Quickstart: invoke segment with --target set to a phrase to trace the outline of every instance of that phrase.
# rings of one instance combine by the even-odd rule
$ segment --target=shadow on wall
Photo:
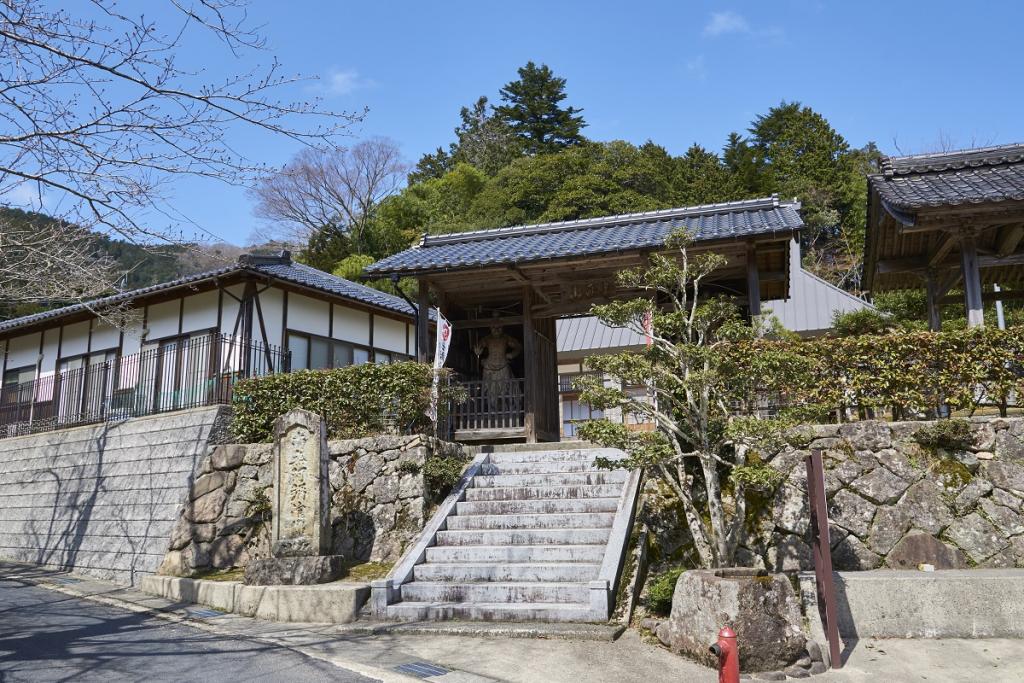
[[[4,441],[10,456],[0,467],[0,489],[8,511],[0,523],[0,552],[8,558],[83,573],[124,583],[135,583],[139,574],[154,572],[163,556],[168,534],[181,502],[181,494],[192,486],[196,470],[207,449],[208,422],[179,414],[144,419],[155,424],[131,425],[135,421],[69,429]]]

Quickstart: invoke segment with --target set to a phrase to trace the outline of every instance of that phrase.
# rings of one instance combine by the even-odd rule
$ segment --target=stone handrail
[[[622,491],[601,567],[598,579],[590,582],[590,606],[595,618],[602,621],[610,618],[619,581],[626,555],[629,550],[629,539],[633,524],[642,480],[642,469],[636,469],[631,471]]]
[[[384,579],[371,581],[371,606],[373,614],[380,617],[385,615],[387,605],[397,602],[400,586],[411,580],[415,566],[425,560],[426,549],[434,545],[437,532],[443,530],[446,520],[452,513],[457,503],[462,501],[473,478],[488,460],[489,454],[480,452],[471,462],[452,491],[437,509],[414,545],[407,551]]]

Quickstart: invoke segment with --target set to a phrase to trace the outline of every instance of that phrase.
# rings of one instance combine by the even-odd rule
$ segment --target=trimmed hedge
[[[738,362],[772,345],[782,345],[804,361],[799,368],[791,368],[784,381],[766,389],[780,393],[783,403],[825,413],[839,409],[890,409],[900,418],[932,410],[943,404],[955,409],[972,412],[982,405],[1004,405],[1013,394],[1024,395],[1024,326],[1003,330],[987,327],[939,332],[904,332],[836,338],[829,337],[808,341],[764,340],[734,345]]]
[[[360,438],[397,430],[406,433],[418,431],[431,432],[431,424],[425,413],[429,405],[433,373],[431,366],[414,362],[403,362],[390,364],[365,364],[330,370],[301,371],[242,380],[234,386],[232,431],[238,440],[245,443],[269,441],[272,437],[272,426],[277,417],[294,408],[302,408],[324,416],[330,439]],[[442,380],[439,404],[443,408],[451,392]]]

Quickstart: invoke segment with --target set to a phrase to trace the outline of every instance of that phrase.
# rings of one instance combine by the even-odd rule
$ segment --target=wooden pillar
[[[536,339],[532,307],[532,289],[527,285],[523,290],[522,300],[523,314],[523,352],[524,374],[524,430],[527,443],[537,443],[538,439],[536,415],[538,380],[537,382]]]
[[[937,272],[933,269],[928,269],[926,279],[926,289],[928,320],[930,330],[936,332],[941,330],[942,321],[941,316],[940,301],[942,294]]]
[[[257,295],[257,286],[255,281],[249,280],[244,286],[241,305],[242,327],[242,352],[244,354],[243,365],[244,378],[252,377],[252,351],[250,347],[252,343],[252,330],[254,319],[254,302]]]
[[[976,240],[973,231],[964,231],[960,236],[961,265],[964,288],[965,306],[967,315],[968,327],[980,327],[984,326],[982,292]]]
[[[420,279],[418,285],[419,286],[418,293],[417,306],[416,355],[417,361],[425,363],[430,361],[429,352],[430,352],[429,329],[429,311],[430,307],[429,294],[429,287],[426,280]]]
[[[756,245],[752,242],[747,242],[746,266],[747,276],[748,302],[749,310],[752,319],[761,314],[760,289]]]

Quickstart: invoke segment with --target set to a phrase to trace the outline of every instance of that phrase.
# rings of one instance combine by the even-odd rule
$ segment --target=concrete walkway
[[[218,634],[285,647],[379,681],[436,681],[463,683],[490,681],[619,683],[633,681],[645,683],[715,683],[718,674],[641,640],[635,632],[628,631],[614,643],[514,638],[474,638],[462,636],[368,635],[343,626],[278,624],[235,615],[211,613],[197,607],[173,602],[109,584],[0,562],[0,576],[136,612],[143,612]],[[952,681],[998,683],[1024,680],[1024,640],[880,640],[858,642],[853,646],[844,669],[813,678],[822,683],[844,683],[876,681]],[[435,674],[424,679],[395,669],[422,664],[436,666]]]

